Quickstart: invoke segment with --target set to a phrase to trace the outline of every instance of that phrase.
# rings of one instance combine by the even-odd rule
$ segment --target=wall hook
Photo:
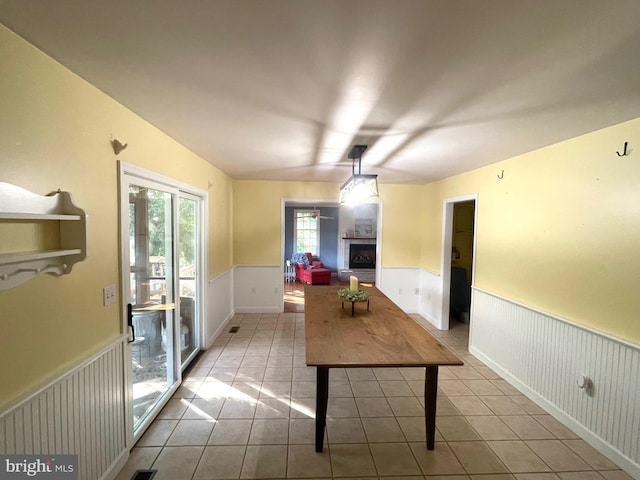
[[[621,156],[625,156],[628,155],[627,148],[628,142],[625,142],[624,145],[624,149],[622,155],[620,152],[616,151],[617,155],[621,157]]]
[[[503,179],[504,177],[504,171],[503,169],[500,175],[497,175],[498,180],[499,179]]]
[[[117,155],[122,151],[127,148],[128,144],[123,144],[119,141],[117,139],[113,139],[111,142],[114,153]]]

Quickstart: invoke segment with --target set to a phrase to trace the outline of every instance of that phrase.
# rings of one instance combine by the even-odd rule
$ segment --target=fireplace
[[[376,265],[376,244],[349,244],[349,269],[375,269]]]

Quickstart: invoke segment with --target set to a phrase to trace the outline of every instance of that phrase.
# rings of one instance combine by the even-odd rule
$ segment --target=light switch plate
[[[103,305],[106,306],[115,303],[116,299],[116,294],[115,285],[112,284],[103,288]]]

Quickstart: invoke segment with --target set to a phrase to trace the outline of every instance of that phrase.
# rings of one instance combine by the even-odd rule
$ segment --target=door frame
[[[206,348],[207,329],[206,315],[207,309],[206,300],[207,268],[208,264],[206,242],[208,235],[208,192],[193,186],[155,172],[118,160],[118,198],[120,277],[120,322],[122,334],[129,334],[127,323],[127,289],[130,289],[129,270],[129,217],[124,212],[128,212],[129,196],[127,185],[133,180],[139,184],[155,188],[159,186],[177,198],[184,193],[201,199],[199,217],[201,228],[198,234],[199,256],[198,269],[202,272],[196,288],[200,300],[196,308],[197,315],[200,320],[198,326],[198,348]],[[151,414],[140,426],[138,432],[134,435],[132,374],[130,369],[132,354],[131,347],[128,342],[125,351],[123,378],[125,383],[125,422],[126,444],[129,449],[142,435],[156,416]],[[178,388],[182,378],[181,362],[177,354],[174,363],[176,374],[176,384],[164,395],[163,403],[169,400]],[[174,286],[176,287],[179,276],[179,259],[174,254]],[[177,215],[178,202],[173,203],[173,227],[176,232],[178,221]],[[179,329],[174,329],[174,344],[179,341]],[[179,315],[179,302],[175,302],[176,306],[176,315]],[[176,296],[180,293],[176,290]]]
[[[208,282],[206,254],[207,249],[205,243],[208,237],[207,208],[207,192],[201,191],[203,195],[199,195],[181,188],[177,197],[197,201],[201,210],[197,213],[199,222],[198,229],[196,233],[197,240],[198,260],[198,271],[201,274],[196,279],[196,291],[198,296],[199,304],[194,314],[198,320],[197,339],[197,345],[198,349],[205,349],[206,347],[207,330],[206,315],[206,296],[207,290],[206,286]],[[188,356],[189,363],[196,357],[197,350]],[[179,265],[177,265],[176,275],[179,283],[180,277]],[[178,290],[177,295],[179,304],[180,293]],[[176,333],[179,342],[180,331]],[[179,201],[177,207],[179,210]]]
[[[471,300],[473,303],[473,288],[475,281],[477,231],[478,214],[478,194],[471,194],[445,199],[443,202],[442,241],[441,270],[441,313],[440,330],[449,330],[450,324],[449,310],[450,306],[451,266],[451,257],[453,241],[453,226],[454,204],[472,200],[475,201],[474,212],[473,245]],[[471,314],[469,320],[471,324]]]
[[[281,231],[280,238],[281,242],[280,253],[280,268],[283,269],[287,259],[285,257],[286,229],[286,214],[285,216],[286,207],[293,207],[306,205],[310,207],[315,206],[326,206],[328,205],[341,207],[339,203],[336,199],[331,199],[284,197],[281,200]],[[381,285],[382,263],[382,245],[383,241],[382,234],[383,203],[382,199],[378,198],[373,202],[377,207],[377,214],[376,223],[377,227],[376,234],[376,274],[375,281],[377,285]],[[284,312],[284,301],[285,293],[283,290],[281,308]],[[341,236],[338,240],[338,250],[342,247],[340,242]],[[284,270],[279,278],[284,279]],[[340,259],[340,252],[337,252],[337,258]],[[337,233],[340,235],[340,228]]]

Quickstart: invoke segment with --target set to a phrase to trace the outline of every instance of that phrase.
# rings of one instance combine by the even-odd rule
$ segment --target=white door
[[[131,166],[121,163],[120,194],[123,320],[124,329],[129,333],[130,370],[126,374],[128,378],[128,435],[130,443],[136,441],[179,386],[182,371],[201,349],[201,320],[204,306],[203,299],[203,197],[181,190],[167,179]]]

